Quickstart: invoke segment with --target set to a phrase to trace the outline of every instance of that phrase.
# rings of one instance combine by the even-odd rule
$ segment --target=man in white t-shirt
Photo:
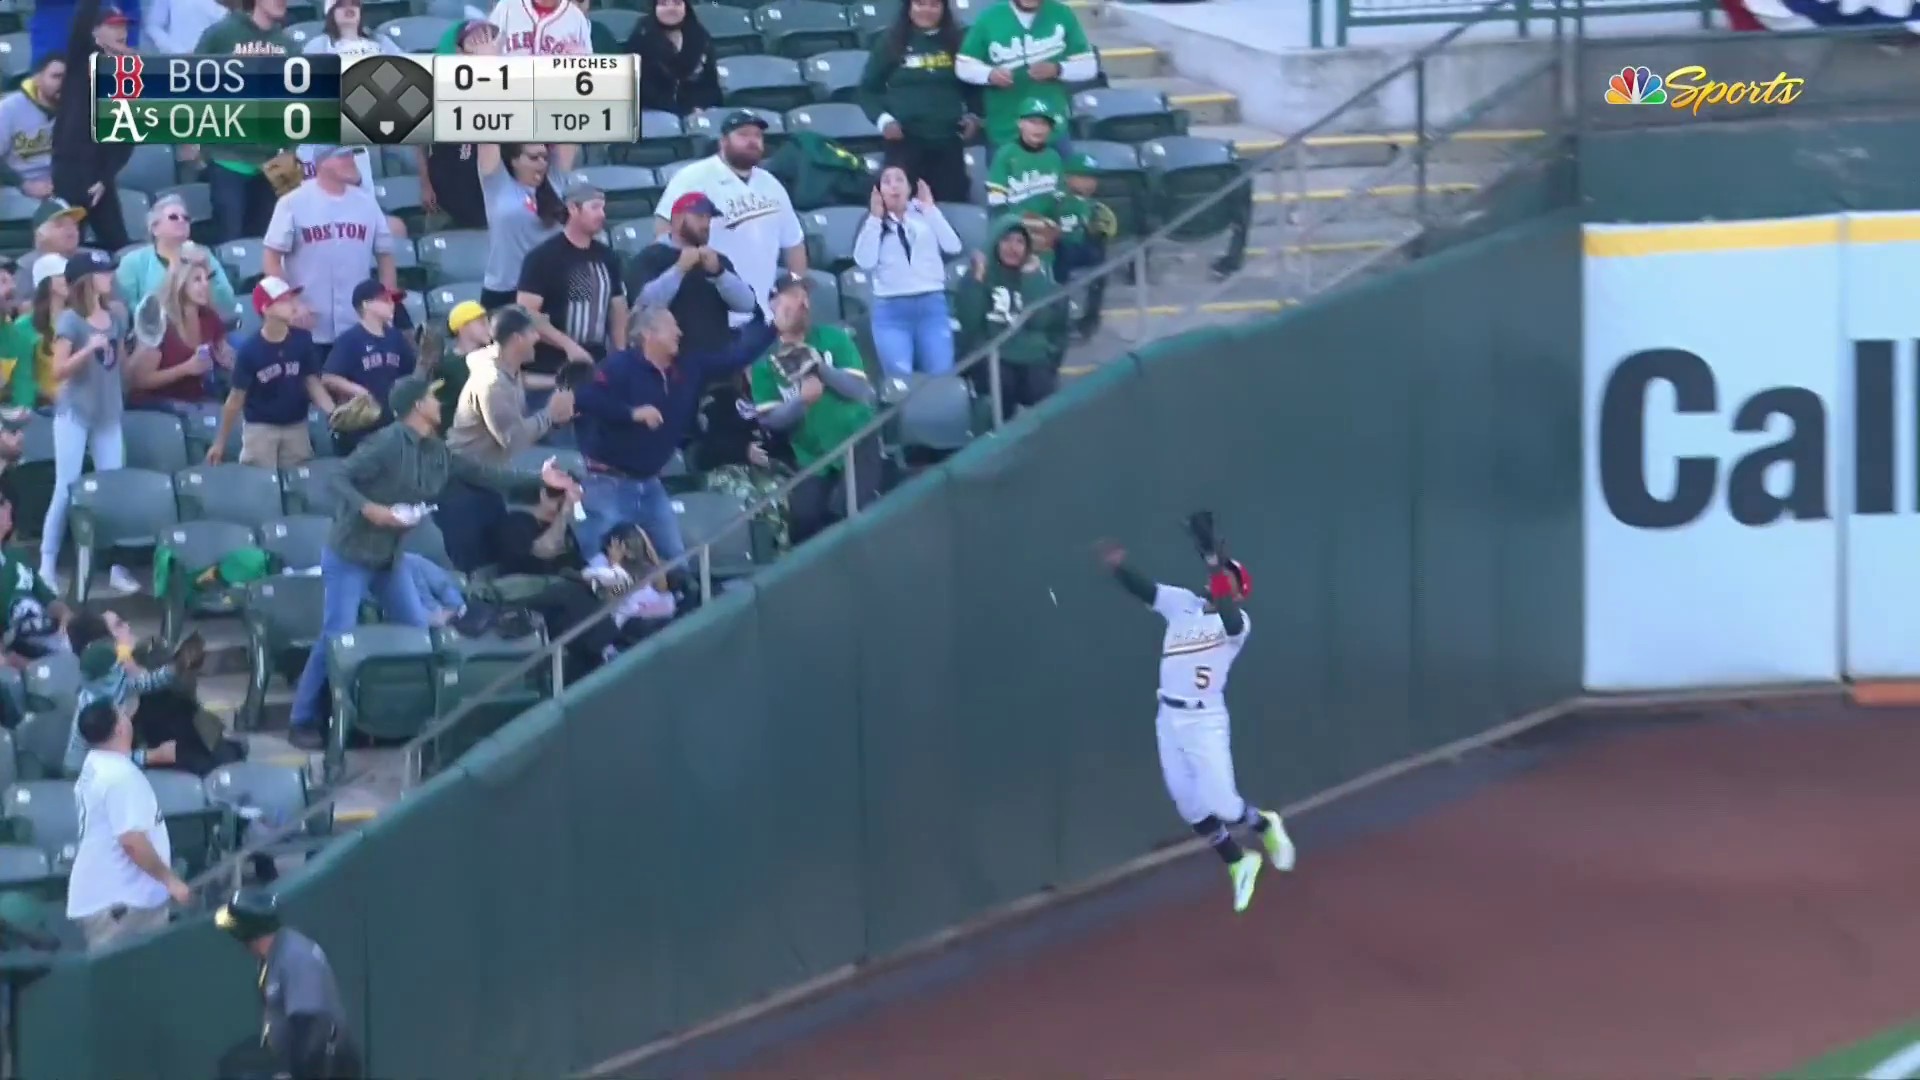
[[[808,271],[804,233],[786,188],[779,180],[758,166],[764,155],[765,122],[752,111],[738,110],[724,119],[718,154],[689,165],[674,175],[656,207],[656,234],[665,233],[670,226],[671,209],[685,193],[702,193],[717,210],[711,222],[708,245],[727,258],[762,308],[768,310],[780,262],[796,277]],[[748,321],[752,314],[735,312],[729,322],[736,327]]]
[[[132,760],[133,729],[129,715],[109,699],[99,699],[80,710],[76,726],[89,749],[74,789],[79,819],[79,840],[68,884],[67,917],[80,925],[90,950],[100,950],[119,937],[142,934],[167,925],[170,901],[184,904],[191,897],[187,885],[172,871],[170,838],[149,779]]]

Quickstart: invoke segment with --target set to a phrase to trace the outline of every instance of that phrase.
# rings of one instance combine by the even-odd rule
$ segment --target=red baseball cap
[[[702,193],[692,192],[680,196],[671,207],[671,215],[676,216],[685,213],[695,213],[710,217],[717,215],[717,210],[713,203]]]
[[[302,288],[292,285],[280,278],[270,276],[262,278],[253,291],[253,303],[256,313],[263,314],[270,305],[279,300],[300,293]]]

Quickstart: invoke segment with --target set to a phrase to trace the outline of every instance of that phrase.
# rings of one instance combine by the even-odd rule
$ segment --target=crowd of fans
[[[877,379],[949,376],[968,345],[1020,325],[1002,351],[1005,408],[1030,407],[1051,393],[1071,333],[1092,333],[1099,301],[1024,315],[1077,272],[1102,261],[1113,223],[1067,141],[1068,84],[1093,78],[1096,60],[1074,13],[1058,0],[1000,0],[963,31],[948,0],[903,0],[894,24],[874,40],[858,97],[885,143],[884,162],[865,182],[867,216],[853,244],[853,261],[872,281],[871,326],[850,329],[811,292],[807,238],[787,185],[767,168],[767,121],[750,109],[725,114],[713,154],[674,171],[656,208],[653,241],[624,257],[608,244],[608,195],[574,172],[580,146],[437,144],[416,155],[428,226],[486,231],[480,293],[420,327],[410,318],[395,251],[414,240],[376,199],[368,152],[340,146],[178,148],[181,167],[205,182],[212,213],[196,216],[178,194],[156,197],[136,243],[121,218],[117,182],[131,149],[93,143],[85,76],[91,56],[135,51],[142,13],[83,1],[34,13],[32,75],[0,101],[0,177],[39,202],[31,251],[0,265],[0,367],[11,403],[0,458],[19,458],[19,427],[31,410],[50,418],[56,488],[38,532],[38,565],[0,555],[6,656],[17,666],[56,650],[75,653],[86,679],[67,766],[78,773],[100,754],[137,752],[136,764],[207,770],[241,752],[214,728],[161,705],[129,729],[141,700],[164,698],[198,662],[191,652],[136,658],[123,621],[97,605],[68,608],[62,571],[72,487],[85,470],[123,467],[125,410],[219,410],[206,458],[286,471],[327,452],[346,458],[332,489],[337,505],[318,569],[325,591],[321,638],[352,629],[370,601],[387,621],[426,627],[476,618],[462,578],[402,547],[407,532],[435,518],[456,571],[533,580],[514,600],[558,637],[612,603],[613,617],[585,626],[572,659],[597,664],[699,602],[699,589],[661,569],[688,549],[665,477],[686,473],[753,506],[776,549],[802,543],[884,493],[892,479],[877,433],[856,442],[881,407]],[[643,106],[684,116],[723,103],[713,43],[693,4],[658,0],[622,46],[587,18],[584,0],[528,1],[537,17],[565,30],[532,42],[502,31],[502,14],[456,22],[440,47],[472,55],[594,45],[642,56]],[[242,54],[395,52],[354,0],[325,0],[323,30],[298,46],[286,32],[286,0],[159,0],[143,14],[150,49]],[[940,205],[971,201],[966,148],[984,141],[991,154],[984,202],[996,215],[985,250],[968,251]],[[298,680],[289,739],[305,749],[323,746],[328,722],[325,649],[315,648]],[[147,865],[166,863],[163,837],[117,870],[144,910],[178,885]],[[241,279],[209,247],[256,238],[264,249],[258,276]],[[130,570],[110,567],[111,592],[140,588]],[[824,462],[822,471],[770,500],[796,472]],[[144,796],[113,810],[116,820],[144,813]],[[303,177],[276,185],[295,150]],[[0,522],[15,525],[0,482]]]

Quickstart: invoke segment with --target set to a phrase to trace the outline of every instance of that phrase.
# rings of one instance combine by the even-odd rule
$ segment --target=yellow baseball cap
[[[456,334],[466,325],[477,319],[486,318],[486,311],[478,302],[470,300],[458,304],[448,313],[448,325],[449,331]]]

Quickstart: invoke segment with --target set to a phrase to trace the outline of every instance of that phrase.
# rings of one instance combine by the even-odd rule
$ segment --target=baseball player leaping
[[[1250,632],[1250,619],[1239,605],[1250,593],[1251,579],[1243,565],[1227,557],[1214,532],[1212,514],[1200,511],[1189,518],[1188,526],[1209,568],[1208,600],[1184,588],[1156,584],[1126,564],[1125,550],[1111,543],[1101,544],[1101,558],[1124,588],[1167,620],[1160,667],[1156,734],[1164,782],[1178,812],[1226,863],[1233,884],[1235,912],[1244,912],[1251,900],[1262,864],[1260,855],[1243,851],[1231,830],[1242,827],[1257,836],[1276,870],[1292,870],[1297,853],[1279,815],[1248,803],[1237,791],[1230,746],[1230,721],[1224,699],[1228,674]]]

